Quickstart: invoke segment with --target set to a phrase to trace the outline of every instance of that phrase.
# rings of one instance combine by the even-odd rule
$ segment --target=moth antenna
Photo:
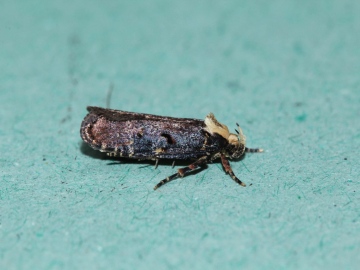
[[[241,128],[240,127],[240,126],[237,122],[236,124],[238,128],[238,130],[236,130],[236,132],[239,136],[240,138],[240,142],[245,145],[246,141],[246,138],[243,133]]]
[[[245,152],[252,153],[260,153],[265,151],[261,148],[251,148],[245,147]]]

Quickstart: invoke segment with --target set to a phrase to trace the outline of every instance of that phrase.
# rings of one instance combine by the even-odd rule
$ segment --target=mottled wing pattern
[[[97,107],[88,107],[89,114],[85,117],[81,126],[81,137],[94,148],[104,152],[108,152],[110,155],[141,159],[193,159],[219,151],[225,142],[221,136],[209,136],[204,129],[204,121],[197,119],[166,117],[148,114],[144,114],[115,110],[105,109]]]

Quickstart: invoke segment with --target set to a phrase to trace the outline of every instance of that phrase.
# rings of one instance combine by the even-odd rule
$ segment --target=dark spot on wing
[[[168,144],[176,144],[176,142],[174,138],[170,135],[165,133],[162,133],[161,136],[165,138],[166,138]]]

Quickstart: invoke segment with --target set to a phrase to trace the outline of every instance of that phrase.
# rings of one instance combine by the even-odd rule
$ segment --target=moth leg
[[[155,169],[157,169],[158,165],[159,159],[156,159],[155,165]]]
[[[250,153],[257,153],[265,151],[264,150],[260,148],[249,148],[245,147],[245,152]]]
[[[229,174],[234,181],[240,185],[245,187],[247,185],[241,181],[241,180],[237,178],[233,172],[229,162],[226,158],[225,155],[221,154],[221,161],[224,168],[225,172]]]
[[[172,164],[172,168],[174,168],[175,164],[175,159]]]
[[[178,169],[178,173],[174,174],[159,182],[154,188],[154,190],[158,189],[160,187],[168,182],[169,182],[179,177],[182,177],[187,173],[194,170],[199,167],[208,163],[208,162],[211,158],[211,156],[204,156],[200,158],[193,163],[186,167]]]
[[[154,190],[158,189],[160,187],[168,182],[169,182],[178,177],[179,175],[180,174],[176,173],[172,175],[167,177],[168,178],[164,179],[157,184],[154,188]]]

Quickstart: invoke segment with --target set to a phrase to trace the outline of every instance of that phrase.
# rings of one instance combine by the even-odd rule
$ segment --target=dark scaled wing
[[[118,122],[125,121],[144,120],[161,121],[165,121],[182,122],[191,123],[197,125],[202,124],[203,120],[187,118],[182,118],[168,117],[149,114],[138,113],[118,110],[101,108],[101,107],[88,106],[87,109],[89,113],[104,117],[112,121],[120,121]]]
[[[89,114],[83,120],[80,131],[82,139],[94,148],[104,152],[108,152],[115,156],[119,156],[142,159],[193,159],[216,152],[221,148],[221,137],[219,142],[215,137],[209,137],[207,133],[203,130],[205,121],[197,119],[166,117],[154,115],[99,108],[100,107],[88,107]]]

